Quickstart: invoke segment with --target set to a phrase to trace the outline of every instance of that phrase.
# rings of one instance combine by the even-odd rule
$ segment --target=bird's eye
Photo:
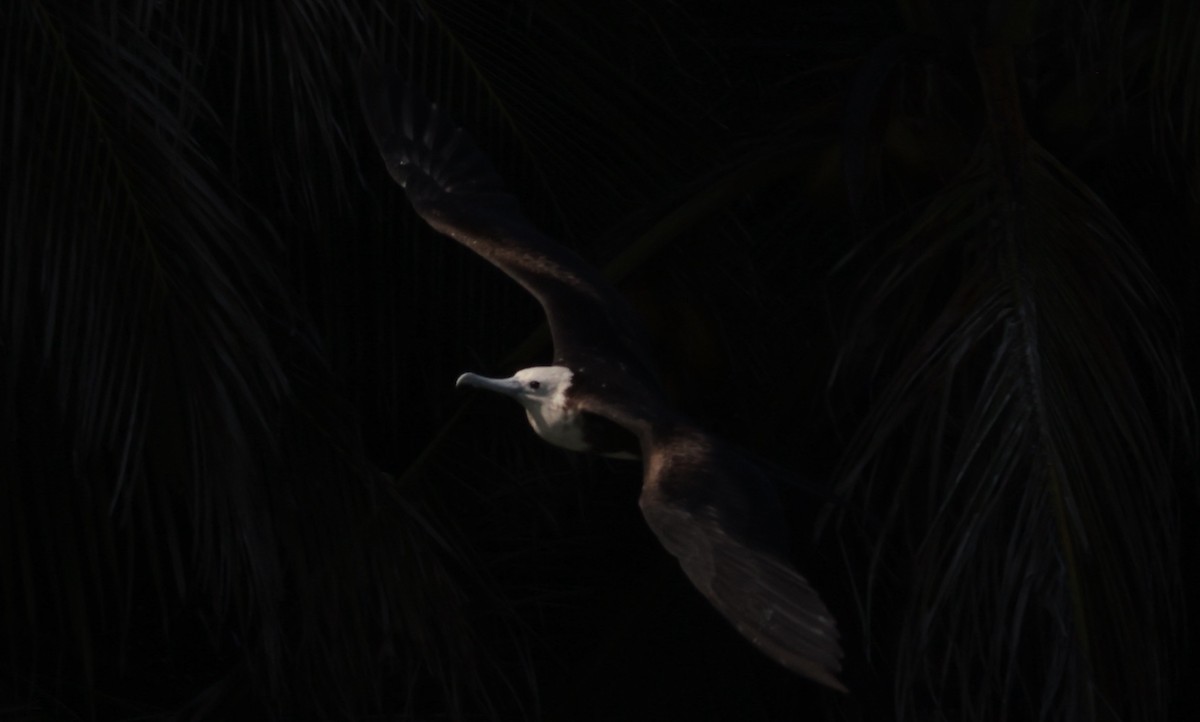
[[[534,380],[528,383],[528,388],[535,390],[539,389],[541,386],[540,381]]]

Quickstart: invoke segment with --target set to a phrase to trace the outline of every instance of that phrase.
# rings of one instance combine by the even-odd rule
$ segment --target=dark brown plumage
[[[808,582],[778,555],[786,535],[772,481],[763,464],[702,430],[666,404],[653,372],[642,328],[626,303],[594,268],[529,225],[486,157],[462,130],[391,72],[364,71],[361,81],[363,107],[373,136],[392,176],[403,186],[415,210],[435,229],[466,246],[517,281],[542,304],[554,341],[555,367],[529,368],[511,379],[491,380],[467,374],[459,379],[513,396],[524,404],[538,433],[565,447],[568,443],[545,432],[544,425],[580,426],[588,450],[604,452],[629,446],[621,440],[620,428],[639,444],[645,471],[640,503],[644,517],[665,548],[676,557],[693,585],[756,647],[785,667],[834,689],[846,691],[837,679],[842,655],[834,619]],[[548,394],[542,383],[559,383],[563,386]]]

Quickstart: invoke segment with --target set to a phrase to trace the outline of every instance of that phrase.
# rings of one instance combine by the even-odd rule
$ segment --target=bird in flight
[[[504,272],[538,300],[548,320],[554,347],[553,365],[524,368],[505,380],[464,373],[456,383],[496,392],[518,401],[536,433],[549,443],[571,450],[642,460],[644,477],[639,502],[644,518],[666,550],[676,557],[690,581],[754,646],[788,669],[834,689],[846,691],[837,678],[842,656],[835,620],[807,580],[779,555],[786,542],[786,530],[767,466],[711,434],[671,407],[657,383],[643,329],[625,301],[595,268],[527,222],[490,161],[462,129],[391,70],[363,68],[360,80],[361,101],[369,129],[392,177],[403,187],[414,210],[435,230],[459,242]]]

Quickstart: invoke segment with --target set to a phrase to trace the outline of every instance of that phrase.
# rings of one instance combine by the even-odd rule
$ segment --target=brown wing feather
[[[756,647],[783,666],[839,691],[846,691],[835,675],[840,671],[842,654],[835,620],[805,578],[769,550],[782,530],[767,479],[748,456],[734,451],[701,432],[691,430],[659,439],[644,453],[648,455],[640,504],[645,518],[665,548],[677,558],[687,576],[705,597]]]
[[[393,71],[361,70],[360,95],[370,131],[391,174],[404,189],[416,212],[438,231],[463,244],[513,278],[542,304],[555,344],[556,362],[568,364],[600,353],[648,382],[655,379],[642,331],[627,303],[595,268],[533,227],[522,215],[515,197],[508,193],[490,161],[467,134]]]
[[[369,127],[392,176],[404,188],[415,210],[435,229],[461,243],[505,272],[539,300],[546,314],[555,343],[556,361],[578,369],[582,362],[599,366],[607,378],[628,377],[619,387],[579,396],[580,407],[626,427],[641,439],[647,470],[640,504],[648,523],[700,591],[757,647],[784,666],[838,690],[845,690],[836,678],[842,655],[833,618],[804,578],[771,553],[770,529],[783,529],[771,516],[779,510],[764,495],[762,472],[749,460],[681,422],[661,401],[640,327],[626,303],[593,267],[530,226],[489,161],[466,134],[392,72],[364,69],[360,79],[361,98]]]

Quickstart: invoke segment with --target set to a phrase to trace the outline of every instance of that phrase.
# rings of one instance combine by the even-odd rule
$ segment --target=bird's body
[[[391,174],[404,188],[415,210],[435,229],[466,246],[514,279],[542,304],[554,342],[554,364],[523,369],[508,379],[492,379],[468,373],[459,377],[458,384],[476,386],[509,396],[523,405],[532,428],[546,441],[567,449],[642,460],[644,473],[640,505],[647,523],[701,593],[755,646],[784,666],[828,686],[845,691],[836,678],[842,654],[834,620],[807,581],[779,556],[785,531],[772,480],[764,464],[710,434],[672,408],[661,393],[641,327],[626,303],[593,267],[528,224],[485,155],[434,107],[394,75],[364,72],[362,101],[370,129]]]

